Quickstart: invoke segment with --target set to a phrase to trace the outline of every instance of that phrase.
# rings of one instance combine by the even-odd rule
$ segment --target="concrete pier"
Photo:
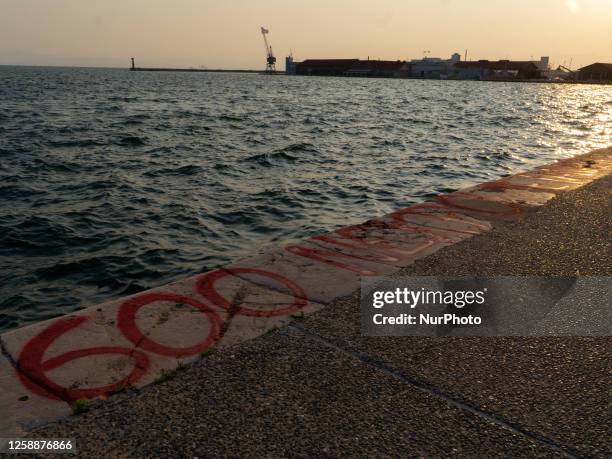
[[[212,73],[236,73],[259,74],[270,74],[283,75],[286,73],[281,71],[273,72],[266,72],[259,70],[235,69],[236,70],[228,69],[213,69],[191,68],[154,68],[134,67],[134,66],[129,68],[130,71],[141,72],[189,72]]]
[[[427,339],[394,339],[403,348],[385,348],[386,339],[378,339],[379,362],[354,372],[356,361],[367,361],[369,348],[363,348],[357,331],[335,330],[340,322],[328,318],[335,311],[357,316],[357,309],[341,302],[358,290],[361,276],[388,275],[411,269],[500,228],[526,221],[550,203],[607,175],[612,169],[612,148],[607,148],[448,194],[364,222],[328,233],[165,286],[0,335],[0,412],[0,437],[46,432],[64,433],[77,428],[69,416],[80,399],[104,399],[112,410],[112,401],[131,399],[149,391],[134,391],[165,378],[179,368],[178,382],[185,365],[199,362],[194,368],[207,367],[226,376],[226,389],[237,393],[216,403],[220,393],[208,393],[207,410],[219,410],[219,416],[242,418],[239,392],[245,396],[244,406],[254,410],[253,400],[258,400],[260,424],[266,415],[266,406],[279,406],[290,418],[315,415],[301,409],[297,400],[290,408],[277,399],[284,393],[279,381],[285,378],[290,393],[310,379],[321,390],[328,386],[336,403],[348,410],[357,407],[347,398],[349,391],[364,404],[349,417],[355,422],[365,422],[360,413],[363,409],[390,428],[388,439],[383,432],[374,432],[370,443],[388,444],[389,449],[369,452],[373,454],[402,454],[392,446],[394,435],[409,435],[396,430],[401,422],[408,422],[422,447],[411,452],[418,455],[436,455],[440,446],[432,426],[462,425],[447,441],[459,449],[462,436],[481,435],[478,446],[463,455],[477,454],[511,444],[519,456],[600,454],[601,447],[587,437],[575,441],[543,419],[527,419],[522,407],[505,406],[495,393],[488,398],[486,385],[479,394],[461,385],[461,374],[470,382],[470,365],[486,374],[477,357],[481,340],[459,340],[451,362],[435,350],[440,344]],[[340,429],[338,443],[325,446],[334,457],[352,432],[343,422],[349,414],[337,414],[331,426]],[[265,363],[279,382],[257,382],[256,352],[265,350]],[[430,360],[456,374],[445,379],[419,359],[419,353],[426,350]],[[410,409],[403,413],[390,412],[382,400],[399,400],[410,399]],[[217,445],[219,455],[245,454],[244,450],[223,447],[211,436],[210,445]],[[290,356],[304,345],[310,350],[301,362],[292,360]],[[508,364],[522,375],[530,369],[518,359]],[[320,379],[325,371],[347,376],[345,380]],[[315,450],[300,442],[295,454],[314,454]],[[363,380],[380,386],[376,395],[363,387]],[[69,420],[38,430],[46,423],[64,418]],[[430,374],[431,378],[415,378],[414,370]],[[190,406],[193,397],[174,393]],[[255,394],[252,385],[275,395]],[[289,455],[291,451],[274,449],[270,454]],[[208,391],[208,381],[199,381],[201,391]],[[354,445],[366,444],[366,438],[354,438]],[[305,334],[304,323],[317,324]],[[206,435],[219,429],[207,424]],[[574,347],[571,340],[556,345]],[[594,342],[593,352],[599,352],[600,343]],[[432,451],[423,446],[431,439]],[[545,342],[542,349],[556,346]],[[552,233],[565,229],[550,227]],[[356,429],[366,436],[368,429]],[[252,455],[267,451],[254,449]],[[302,434],[283,432],[290,437]],[[143,456],[153,453],[142,449]]]

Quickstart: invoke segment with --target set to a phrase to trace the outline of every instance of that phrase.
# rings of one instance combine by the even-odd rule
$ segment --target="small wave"
[[[113,124],[113,126],[136,126],[145,124],[145,122],[141,120],[137,119],[127,119]]]
[[[301,159],[296,153],[314,153],[318,152],[315,146],[310,143],[302,142],[300,143],[296,143],[270,153],[264,153],[251,156],[245,159],[249,162],[255,162],[263,165],[270,166],[280,162],[295,162]]]
[[[169,147],[165,146],[161,147],[157,147],[146,151],[146,153],[158,155],[159,154],[169,154],[173,152],[173,149]]]
[[[110,96],[108,100],[113,101],[130,102],[134,102],[138,101],[138,98],[136,97],[115,96],[114,96]]]
[[[219,120],[224,121],[229,121],[240,122],[245,121],[245,118],[231,115],[222,115],[216,118]]]
[[[140,137],[136,136],[127,136],[120,139],[116,142],[117,145],[131,147],[143,146],[147,144],[146,143],[144,139]]]
[[[49,140],[48,143],[50,146],[58,148],[81,148],[99,146],[105,145],[105,143],[99,140],[91,139],[81,139],[79,140]]]
[[[2,185],[0,188],[0,195],[4,199],[19,199],[25,196],[31,197],[36,196],[43,196],[47,194],[45,191],[37,190],[31,187],[28,187],[24,185]]]
[[[107,272],[109,265],[115,263],[119,263],[123,260],[119,257],[93,257],[76,261],[62,262],[49,266],[37,269],[36,274],[43,278],[50,279],[63,278],[64,276],[75,275],[86,273],[87,276],[100,276]]]
[[[72,134],[78,132],[84,132],[90,130],[90,127],[86,126],[63,126],[55,129],[58,133],[65,134]]]
[[[245,159],[249,162],[256,162],[265,165],[273,165],[274,161],[277,160],[292,162],[296,161],[298,158],[283,151],[279,151],[281,152],[265,153],[251,156]]]
[[[112,106],[108,106],[104,107],[103,111],[112,112],[119,112],[123,110],[124,109],[120,106],[116,105],[110,105]]]
[[[69,227],[50,220],[51,219],[34,216],[26,219],[12,226],[5,228],[4,233],[0,238],[0,249],[4,251],[13,252],[21,252],[27,255],[43,255],[47,256],[62,252],[71,247],[90,244],[98,240],[97,237],[85,234],[79,234]]]
[[[36,159],[32,162],[44,170],[48,170],[60,172],[76,172],[79,167],[77,164],[67,163],[69,162],[63,163],[47,161],[42,159]]]
[[[165,168],[153,171],[146,172],[144,175],[148,177],[167,176],[171,175],[174,176],[189,176],[196,175],[204,173],[204,169],[202,167],[195,165],[186,165],[181,167],[175,168]]]

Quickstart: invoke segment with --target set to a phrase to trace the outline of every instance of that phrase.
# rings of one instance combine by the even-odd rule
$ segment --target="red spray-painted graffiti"
[[[366,261],[372,261],[372,260],[362,256],[355,256],[339,252],[335,252],[331,250],[326,250],[295,245],[285,246],[285,250],[295,255],[311,259],[334,267],[351,271],[364,276],[375,276],[379,273],[375,271],[358,267],[350,264],[341,262],[336,260],[337,258],[352,259],[360,259]]]
[[[539,178],[538,181],[528,185],[509,183],[508,181],[503,179],[496,182],[485,183],[477,186],[479,190],[492,191],[518,190],[554,193],[569,189],[571,185],[563,185],[555,187],[551,186],[546,186],[545,184],[541,184],[542,181],[555,181],[547,178]],[[567,179],[564,183],[568,183]]]
[[[303,308],[308,304],[305,293],[300,286],[283,276],[262,270],[246,268],[232,268],[231,271],[218,270],[202,275],[197,284],[197,289],[199,293],[213,304],[227,310],[232,309],[237,314],[254,317],[261,317],[284,316],[289,315]],[[215,287],[215,283],[221,279],[233,274],[249,274],[259,276],[267,277],[281,284],[285,285],[294,296],[294,301],[287,307],[271,310],[261,310],[243,307],[234,308],[230,301],[220,295]]]
[[[403,213],[409,212],[434,219],[466,223],[454,217],[454,212],[448,211],[448,207],[438,203],[425,203],[391,214],[392,221],[388,222],[378,219],[373,219],[363,224],[337,229],[334,236],[326,235],[313,237],[312,240],[325,242],[334,245],[368,252],[364,254],[345,253],[296,245],[284,247],[288,252],[339,268],[351,271],[364,276],[376,276],[378,272],[348,263],[351,259],[382,263],[398,261],[407,256],[414,256],[430,248],[437,243],[447,243],[449,239],[433,232],[436,229],[449,232],[456,232],[468,234],[477,234],[488,226],[482,226],[469,222],[468,226],[477,227],[479,230],[456,230],[412,225],[408,224],[404,218]],[[417,243],[409,249],[396,247],[383,234],[377,235],[368,235],[370,230],[392,229],[420,236],[421,241]],[[432,210],[439,211],[441,209],[447,210],[440,215],[426,212]],[[408,241],[404,241],[405,246],[409,246]]]
[[[216,312],[209,307],[191,298],[171,293],[159,293],[146,293],[135,297],[122,304],[118,314],[117,326],[124,336],[138,347],[159,355],[175,357],[194,355],[207,349],[216,343],[220,337],[220,332],[222,320]],[[145,335],[138,327],[136,321],[136,314],[142,307],[160,301],[169,301],[191,306],[199,310],[206,315],[210,323],[210,329],[208,335],[199,343],[189,347],[177,348],[166,346],[156,342]]]
[[[523,212],[521,206],[511,202],[505,202],[486,199],[485,197],[463,192],[457,192],[450,194],[437,196],[436,200],[443,204],[453,208],[461,209],[466,211],[496,215],[515,215]],[[457,201],[462,199],[468,201],[477,201],[493,203],[504,208],[501,209],[484,209],[478,206],[457,203]]]
[[[121,347],[96,347],[71,351],[43,361],[44,355],[47,350],[56,339],[76,328],[89,319],[83,316],[78,317],[69,317],[56,321],[31,340],[23,347],[18,360],[18,375],[23,384],[36,394],[53,399],[76,400],[83,398],[90,398],[109,393],[139,380],[149,367],[149,360],[146,354],[137,350]],[[90,356],[105,354],[116,354],[128,356],[134,360],[134,367],[131,373],[121,380],[106,386],[94,388],[65,388],[51,380],[45,373],[59,367],[70,361]]]
[[[405,224],[410,223],[415,224],[415,222],[407,219],[411,216],[442,222],[450,223],[452,225],[444,227],[432,225],[425,226],[426,229],[433,230],[441,230],[446,232],[473,235],[478,234],[484,230],[490,229],[490,224],[486,222],[482,222],[468,217],[464,215],[460,215],[453,209],[441,203],[429,202],[419,204],[403,209],[398,210],[390,215],[394,220],[401,224]]]
[[[383,263],[387,261],[399,261],[407,256],[412,256],[433,245],[433,244],[440,239],[432,234],[426,229],[406,226],[401,228],[394,224],[390,224],[377,219],[373,219],[363,224],[346,227],[336,230],[334,236],[323,235],[312,238],[314,240],[319,240],[339,246],[385,254],[386,256],[375,260]],[[400,242],[405,247],[399,247],[397,240],[392,241],[388,234],[380,233],[375,231],[397,229],[410,233],[412,237],[417,233],[417,240],[410,242],[415,243],[412,247],[406,239]]]
[[[149,292],[130,298],[120,306],[117,317],[117,327],[135,348],[108,346],[94,347],[72,351],[44,360],[44,354],[56,339],[76,328],[89,319],[85,316],[70,317],[54,322],[26,344],[21,351],[17,364],[19,377],[26,386],[38,394],[67,401],[105,395],[127,385],[136,383],[149,370],[150,362],[146,352],[157,355],[178,358],[197,354],[216,344],[222,337],[223,320],[218,312],[222,310],[249,317],[276,317],[289,315],[307,306],[306,294],[297,283],[278,274],[258,269],[235,268],[228,270],[220,270],[202,275],[196,283],[196,293],[202,297],[202,301],[190,297],[168,292]],[[389,222],[374,218],[364,224],[337,230],[333,236],[326,235],[313,238],[313,242],[320,241],[324,243],[354,250],[348,253],[324,248],[294,245],[284,248],[291,253],[342,269],[349,270],[364,276],[376,275],[376,271],[350,264],[350,260],[359,260],[382,263],[399,261],[401,256],[414,255],[430,247],[437,242],[445,242],[449,239],[433,233],[431,228],[406,222],[404,215],[417,214],[422,217],[440,220],[466,222],[455,217],[449,207],[459,208],[454,202],[426,203],[393,213]],[[157,302],[173,302],[188,305],[200,311],[207,318],[209,325],[207,333],[199,343],[186,347],[172,347],[155,341],[138,327],[137,316],[141,309]],[[76,359],[106,354],[125,355],[133,360],[133,368],[129,375],[118,381],[101,387],[89,388],[63,387],[50,379],[46,373]],[[217,282],[226,277],[239,274],[266,277],[287,288],[293,299],[292,303],[272,310],[263,310],[234,305],[219,292]],[[397,247],[397,241],[388,241],[383,234],[370,231],[387,228],[416,235],[415,239],[404,247]],[[477,222],[468,221],[468,228],[477,228],[457,231],[476,235],[482,229]],[[454,231],[445,227],[444,231]]]
[[[197,282],[197,290],[212,306],[192,298],[169,292],[150,292],[135,296],[126,301],[120,306],[117,316],[117,327],[121,332],[135,347],[104,346],[75,350],[44,360],[44,355],[57,339],[75,329],[91,318],[84,316],[72,316],[55,321],[36,336],[28,341],[21,351],[17,363],[17,374],[23,384],[33,392],[44,397],[69,401],[103,396],[139,381],[150,368],[150,360],[145,351],[158,355],[178,358],[197,354],[215,345],[221,337],[221,329],[223,322],[217,310],[228,309],[232,306],[229,301],[220,294],[215,284],[232,273],[220,270],[202,275]],[[140,330],[137,324],[137,313],[144,307],[163,301],[188,305],[202,312],[209,321],[209,329],[207,335],[197,344],[187,347],[172,347],[156,342]],[[123,355],[132,359],[134,363],[133,369],[128,376],[114,383],[94,388],[81,388],[63,387],[49,378],[46,373],[76,359],[107,354]],[[237,308],[234,313],[246,316],[259,317],[285,316],[304,308],[308,303],[300,286],[290,280],[277,274],[255,269],[235,269],[235,273],[241,273],[267,277],[287,287],[294,297],[293,302],[288,306],[272,310],[260,310],[243,307]]]

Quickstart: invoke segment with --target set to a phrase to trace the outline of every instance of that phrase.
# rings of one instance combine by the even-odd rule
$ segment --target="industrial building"
[[[321,76],[345,76],[346,72],[357,62],[360,61],[357,59],[308,59],[304,61],[295,63],[295,74],[298,75]]]
[[[302,62],[293,62],[292,58],[288,57],[286,61],[286,68],[288,74],[315,76],[378,77],[396,78],[409,76],[409,67],[405,61],[362,60],[356,59],[309,59]]]
[[[585,82],[607,82],[612,83],[612,63],[594,63],[578,70],[578,81]]]
[[[461,59],[460,54],[456,53],[451,56],[451,59],[444,59],[433,57],[426,57],[422,59],[412,60],[410,62],[410,76],[414,78],[441,79],[451,78],[455,74],[454,67]]]
[[[419,60],[403,61],[344,59],[309,59],[302,62],[294,62],[290,55],[286,60],[286,69],[288,74],[318,76],[375,77],[400,78],[444,78],[451,74],[453,65],[460,61],[460,54],[454,54],[450,59],[446,60],[438,58],[426,58]]]
[[[382,77],[393,78],[408,77],[410,74],[410,68],[409,64],[403,61],[393,61],[371,60],[359,60],[352,65],[346,72],[346,76],[367,77]]]
[[[542,71],[535,61],[518,61],[502,60],[496,61],[480,60],[478,61],[459,62],[454,65],[456,79],[475,80],[509,80],[513,79],[522,80],[542,79]]]
[[[448,59],[429,57],[407,61],[344,59],[309,59],[296,63],[291,55],[286,58],[286,73],[292,75],[319,76],[408,78],[467,80],[538,81],[573,81],[605,83],[612,82],[612,63],[594,63],[575,72],[562,66],[555,70],[550,69],[549,56],[541,57],[540,60],[524,61],[501,60],[495,61],[484,60],[470,61],[461,61],[461,54],[455,53]]]

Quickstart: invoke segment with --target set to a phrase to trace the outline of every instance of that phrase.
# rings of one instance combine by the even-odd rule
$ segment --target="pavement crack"
[[[230,327],[235,317],[240,310],[243,303],[247,295],[247,287],[243,285],[238,290],[234,295],[230,303],[230,306],[227,310],[227,319],[223,322],[220,333],[220,337],[223,338],[226,334]]]
[[[568,458],[577,459],[583,456],[580,452],[570,447],[564,446],[545,436],[532,432],[522,425],[511,421],[496,413],[491,412],[457,399],[431,384],[416,379],[395,368],[390,366],[378,358],[370,355],[335,344],[317,333],[305,328],[300,324],[292,323],[287,328],[301,333],[322,344],[358,360],[402,382],[410,385],[422,392],[439,399],[452,406],[470,413],[511,432],[528,438],[559,453]]]
[[[221,268],[220,270],[224,271],[235,277],[256,287],[263,288],[263,289],[289,296],[293,296],[297,299],[301,299],[305,300],[310,303],[314,301],[306,296],[297,295],[295,292],[289,291],[285,288],[285,289],[277,287],[273,285],[268,285],[264,283],[259,283],[251,279],[242,276],[231,268]]]
[[[35,385],[39,387],[51,396],[61,401],[70,405],[70,399],[62,392],[60,393],[47,385],[42,381],[40,381],[36,378],[21,369],[18,361],[16,361],[12,355],[8,351],[5,346],[3,341],[0,336],[0,354],[7,358],[7,359],[15,371],[17,373],[23,378],[25,378],[30,381],[30,383]]]

